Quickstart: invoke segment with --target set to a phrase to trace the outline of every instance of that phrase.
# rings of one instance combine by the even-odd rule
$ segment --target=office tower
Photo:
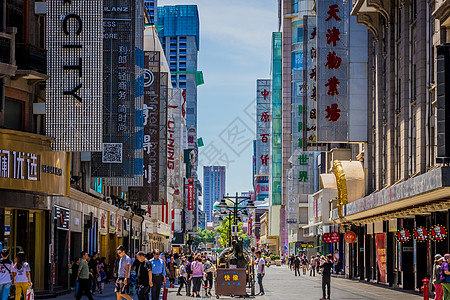
[[[204,176],[204,181],[203,206],[204,206],[203,210],[206,215],[206,222],[213,222],[213,206],[216,201],[220,201],[225,193],[225,186],[226,166],[204,166],[203,174]]]
[[[148,18],[150,23],[148,24],[150,25],[154,25],[156,24],[157,16],[157,0],[150,0],[152,1],[145,0],[144,3],[145,10],[147,13]]]

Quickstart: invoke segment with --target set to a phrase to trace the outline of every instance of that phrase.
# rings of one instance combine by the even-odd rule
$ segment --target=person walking
[[[335,252],[333,256],[333,262],[334,272],[335,274],[339,274],[339,263],[340,259],[339,250],[337,249],[335,249]]]
[[[299,256],[297,255],[294,259],[293,261],[295,276],[300,276],[300,266],[301,262]]]
[[[443,299],[446,300],[450,299],[450,267],[449,263],[450,259],[450,254],[445,254],[444,256],[444,260],[441,265],[441,273],[440,278],[441,284],[443,288]]]
[[[154,300],[158,300],[159,298],[161,288],[163,283],[166,284],[166,270],[164,262],[160,257],[160,253],[158,250],[154,250],[153,254],[153,258],[150,260],[152,271],[152,281],[153,285],[151,288],[151,299]]]
[[[4,248],[1,252],[0,269],[0,299],[8,299],[10,291],[12,280],[11,282],[12,274],[12,269],[13,265],[12,261],[8,258],[9,254],[9,250]]]
[[[91,281],[92,287],[92,294],[94,295],[97,289],[98,284],[97,280],[98,274],[98,253],[96,252],[95,251],[89,261],[88,265],[92,274],[92,283]]]
[[[16,256],[16,262],[12,268],[13,281],[12,281],[15,286],[16,290],[15,295],[16,300],[20,300],[22,295],[26,300],[27,291],[32,288],[32,284],[30,275],[31,271],[29,264],[25,260],[26,256],[24,252],[19,252]]]
[[[432,283],[435,288],[435,296],[434,300],[442,300],[443,296],[443,288],[441,284],[441,265],[444,259],[440,254],[436,254],[435,257],[435,261],[433,267],[432,279]]]
[[[178,296],[182,296],[181,291],[184,285],[186,285],[186,295],[188,296],[187,284],[187,280],[186,263],[187,263],[186,260],[182,260],[180,267],[179,275],[180,275],[178,279],[179,283],[180,284],[176,295]]]
[[[332,259],[332,255],[328,254],[325,261],[320,267],[322,270],[322,284],[323,298],[322,296],[321,300],[327,299],[330,299],[330,293],[331,289],[330,285],[331,281],[331,271],[333,267]]]
[[[120,245],[117,249],[117,253],[119,257],[119,261],[117,273],[117,279],[115,285],[115,289],[117,300],[124,298],[128,300],[132,300],[132,298],[128,295],[129,283],[131,272],[131,259],[126,253],[124,245]]]
[[[203,260],[204,270],[206,274],[206,278],[205,283],[206,287],[209,287],[209,292],[208,290],[204,291],[206,292],[206,295],[212,296],[211,292],[213,285],[213,280],[216,269],[214,265],[210,260],[210,258],[206,258]]]
[[[175,283],[177,266],[175,261],[174,256],[171,256],[169,262],[167,262],[168,275],[170,284],[170,287],[173,288]]]
[[[310,276],[315,276],[316,266],[316,260],[314,256],[311,256],[310,265],[309,263],[310,269]]]
[[[152,266],[149,260],[146,259],[144,252],[140,251],[136,254],[136,258],[139,262],[137,268],[138,286],[137,291],[137,295],[139,300],[149,300],[150,290],[153,285],[152,278]]]
[[[204,275],[204,267],[202,261],[201,255],[197,254],[194,260],[194,261],[191,265],[192,272],[193,288],[193,295],[197,294],[196,295],[197,298],[200,298],[201,281]]]
[[[88,264],[87,260],[89,255],[86,251],[82,251],[80,257],[81,255],[81,261],[78,269],[77,278],[78,286],[78,290],[76,293],[76,300],[80,300],[84,293],[88,298],[89,300],[93,300],[93,298],[90,289],[90,273]]]
[[[261,256],[261,251],[259,250],[258,249],[255,253],[256,257],[257,271],[257,279],[260,291],[258,294],[259,295],[264,295],[264,290],[262,281],[265,274],[265,264],[264,260]]]
[[[303,254],[301,261],[303,273],[303,275],[307,275],[306,274],[307,269],[308,261],[306,254]]]
[[[192,267],[193,257],[191,254],[188,258],[188,261],[186,265],[187,279],[186,283],[187,289],[187,296],[191,296],[192,277]]]

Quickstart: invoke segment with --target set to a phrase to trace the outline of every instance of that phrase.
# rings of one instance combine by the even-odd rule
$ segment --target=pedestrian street
[[[256,296],[252,299],[261,300],[277,300],[320,299],[322,296],[321,281],[321,276],[310,277],[309,274],[298,277],[294,277],[294,272],[289,270],[286,266],[280,267],[272,266],[266,269],[266,274],[263,280],[263,284],[265,291],[265,296]],[[387,299],[392,300],[416,300],[423,299],[423,297],[413,294],[399,291],[379,286],[363,283],[353,280],[332,277],[331,282],[331,299],[354,300],[358,299],[373,300]],[[177,289],[169,289],[168,300],[187,300],[193,298],[185,296],[185,289],[182,296],[176,296]],[[220,299],[232,299],[228,296],[220,296]],[[260,291],[256,283],[256,294]],[[212,299],[215,299],[214,292]]]

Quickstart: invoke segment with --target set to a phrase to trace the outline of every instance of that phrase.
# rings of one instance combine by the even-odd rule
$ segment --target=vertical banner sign
[[[269,167],[271,162],[270,158],[271,138],[271,119],[272,121],[271,112],[271,79],[257,79],[257,88],[256,127],[256,175],[262,175],[269,176]]]
[[[88,0],[84,1],[78,0],[67,1],[53,0],[48,0],[46,24],[47,71],[49,76],[46,92],[46,113],[45,124],[47,134],[55,139],[54,150],[59,151],[102,151],[102,54],[103,50],[102,40],[103,5],[102,1]]]
[[[135,61],[136,56],[135,35],[136,29],[133,22],[137,8],[133,0],[122,0],[118,6],[115,0],[104,0],[103,45],[103,139],[102,153],[92,153],[92,173],[93,177],[113,178],[134,177],[135,137],[135,78],[136,74]],[[106,179],[104,184],[111,185]]]
[[[347,0],[324,0],[317,2],[317,41],[318,45],[317,58],[317,70],[313,70],[317,81],[317,125],[318,133],[317,140],[320,142],[348,142],[348,97],[349,57],[349,18],[351,1]]]
[[[387,278],[386,257],[386,233],[379,233],[381,234],[376,234],[375,239],[377,252],[376,253],[376,257],[378,268],[380,272],[380,282],[385,283],[387,282]]]
[[[168,135],[168,108],[169,86],[169,74],[163,71],[160,75],[160,102],[159,113],[160,117],[159,138],[159,204],[166,205],[167,203],[167,185],[168,167],[167,169],[168,162],[168,158],[167,147],[168,143],[167,139]]]
[[[167,160],[168,184],[174,200],[173,205],[173,209],[183,209],[182,187],[181,166],[182,152],[184,152],[181,128],[182,130],[182,109],[183,99],[182,95],[183,91],[182,89],[175,88],[173,89],[169,89],[168,106],[167,137]]]
[[[298,111],[299,115],[303,113],[303,119],[304,123],[302,140],[297,141],[300,148],[303,146],[303,151],[327,151],[327,144],[317,142],[317,61],[317,23],[316,16],[312,16],[304,15],[303,42],[304,51],[303,88],[303,107],[302,111]]]
[[[193,210],[194,208],[194,187],[193,183],[189,183],[188,185],[187,200],[187,204],[188,210]]]
[[[145,69],[144,74],[144,87],[143,122],[144,130],[143,147],[144,151],[143,164],[143,172],[144,178],[143,187],[133,187],[129,188],[129,196],[131,201],[139,201],[142,205],[157,204],[162,204],[159,197],[160,193],[159,174],[160,170],[159,165],[160,133],[160,52],[156,51],[146,51],[144,54],[144,63]]]

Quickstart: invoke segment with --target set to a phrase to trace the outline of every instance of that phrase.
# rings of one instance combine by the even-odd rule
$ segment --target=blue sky
[[[231,194],[252,189],[252,148],[251,139],[254,139],[255,125],[256,79],[270,77],[271,33],[277,30],[277,0],[197,0],[159,0],[157,5],[197,4],[200,18],[200,45],[198,69],[203,71],[205,84],[198,87],[198,136],[203,138],[206,147],[200,148],[199,160],[202,165],[227,165],[226,190]],[[203,166],[199,165],[199,178],[203,181]]]

